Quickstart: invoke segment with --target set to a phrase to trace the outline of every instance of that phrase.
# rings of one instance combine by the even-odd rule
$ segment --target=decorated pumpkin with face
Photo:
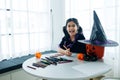
[[[104,55],[104,47],[100,46],[90,45],[92,44],[87,44],[86,46],[87,54],[91,56],[92,56],[96,55],[98,59],[102,59],[102,58]]]

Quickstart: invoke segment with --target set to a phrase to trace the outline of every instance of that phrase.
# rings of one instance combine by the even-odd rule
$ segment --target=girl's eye
[[[70,27],[70,25],[67,26]]]
[[[72,27],[75,27],[75,25],[72,25]]]

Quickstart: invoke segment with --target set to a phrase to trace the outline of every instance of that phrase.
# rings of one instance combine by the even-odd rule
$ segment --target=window
[[[50,19],[50,4],[49,0],[0,0],[0,60],[7,59],[11,58],[25,55],[30,54],[34,54],[35,51],[41,51],[50,50],[51,48],[51,36]]]

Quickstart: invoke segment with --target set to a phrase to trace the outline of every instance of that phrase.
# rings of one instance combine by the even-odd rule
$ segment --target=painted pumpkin
[[[86,44],[86,46],[87,54],[93,56],[91,55],[96,55],[98,59],[102,59],[102,58],[104,55],[104,47],[100,46],[90,45],[92,44]]]

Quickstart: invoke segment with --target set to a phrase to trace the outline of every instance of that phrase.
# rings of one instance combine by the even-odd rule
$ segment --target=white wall
[[[51,0],[51,7],[52,11],[51,15],[52,13],[51,19],[52,17],[52,22],[53,26],[52,24],[53,33],[52,31],[53,36],[52,45],[52,50],[57,50],[59,44],[63,36],[62,28],[65,24],[64,18],[65,20],[65,16],[64,11],[65,13],[64,6],[64,0]]]

